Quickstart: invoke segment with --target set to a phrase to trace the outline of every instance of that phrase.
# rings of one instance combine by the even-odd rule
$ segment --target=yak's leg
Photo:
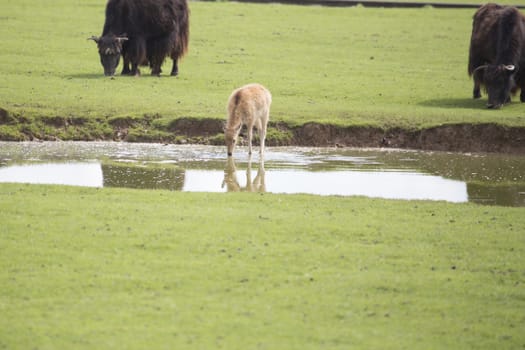
[[[178,65],[176,57],[174,60],[173,58],[173,64],[171,72],[171,76],[177,76],[179,71],[178,70]]]
[[[145,55],[149,64],[151,71],[151,76],[160,76],[161,70],[161,66],[163,61],[163,57],[160,51],[162,50],[162,45],[164,41],[162,38],[158,38],[154,39],[146,40],[145,46],[146,50],[145,51]]]
[[[482,83],[484,80],[484,69],[477,69],[481,67],[486,64],[484,61],[482,54],[471,48],[469,55],[468,71],[472,76],[474,84],[473,91],[473,99],[477,99],[481,98],[480,88]]]
[[[133,62],[131,65],[131,70],[129,74],[136,77],[140,76],[140,70],[137,63]]]
[[[129,59],[131,63],[131,70],[130,75],[138,77],[141,73],[140,72],[139,66],[145,62],[147,58],[146,53],[147,53],[146,46],[146,41],[140,37],[135,39],[131,42],[128,42],[128,51]]]
[[[122,50],[123,67],[121,73],[121,75],[129,75],[130,73],[130,58],[128,46],[128,44],[126,41],[121,45],[123,45]]]
[[[476,99],[481,97],[481,83],[482,83],[484,79],[484,75],[485,75],[483,70],[475,72],[474,73],[472,77],[474,80],[474,88],[472,92],[472,96]]]
[[[480,88],[480,84],[477,82],[475,82],[473,92],[473,97],[474,99],[478,99],[481,98]]]
[[[151,71],[151,75],[154,76],[160,76],[162,69],[161,71],[162,60],[159,60],[158,57],[154,56],[150,56],[152,57],[149,57]]]
[[[178,76],[179,71],[178,66],[178,59],[181,55],[175,47],[171,52],[170,54],[170,58],[171,58],[173,63],[171,72],[171,76]]]
[[[131,74],[130,65],[130,61],[126,54],[123,59],[123,68],[121,74],[122,75],[129,75]]]
[[[131,75],[131,71],[129,65],[130,64],[126,65],[125,65],[122,70],[121,75]]]
[[[153,76],[160,76],[161,72],[162,72],[161,67],[164,60],[162,57],[162,59],[157,56],[158,55],[153,55],[150,62],[151,68],[152,69],[151,74]]]
[[[161,71],[162,71],[159,64],[155,63],[157,64],[152,65],[152,69],[151,74],[153,76],[159,76],[161,75]]]
[[[477,77],[475,75],[474,80],[473,97],[474,99],[478,99],[481,98],[480,88],[481,86],[481,80]]]
[[[473,74],[474,85],[473,92],[473,97],[474,99],[478,99],[481,98],[481,91],[480,93],[481,84],[484,78],[483,75],[484,75],[482,71],[480,72],[478,71]]]

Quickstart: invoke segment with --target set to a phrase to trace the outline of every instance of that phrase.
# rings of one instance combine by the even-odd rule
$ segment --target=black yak
[[[469,56],[468,72],[474,80],[473,98],[481,98],[480,87],[485,86],[488,96],[487,108],[499,108],[504,104],[510,102],[510,95],[515,93],[521,88],[520,100],[525,103],[525,18],[517,8],[489,3],[481,7],[474,15]]]
[[[171,73],[174,76],[178,74],[178,66],[177,62],[187,51],[189,39],[189,12],[187,0],[109,0],[106,6],[106,16],[102,36],[89,38],[96,41],[105,75],[114,75],[122,55],[124,63],[122,74],[140,75],[139,65],[150,64],[152,75],[160,75],[162,65],[167,55],[174,61]]]

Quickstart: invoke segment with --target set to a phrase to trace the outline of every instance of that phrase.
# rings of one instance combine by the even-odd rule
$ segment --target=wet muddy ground
[[[443,125],[421,129],[392,128],[388,129],[365,126],[341,126],[311,122],[295,127],[282,122],[270,122],[266,142],[267,146],[336,147],[357,147],[414,149],[432,151],[459,152],[487,152],[525,155],[525,127],[508,126],[491,123],[475,124],[471,123]],[[186,144],[224,145],[223,129],[225,120],[208,118],[179,118],[162,127],[154,122],[158,115],[141,118],[121,117],[109,119],[105,118],[89,119],[78,117],[40,117],[34,120],[11,114],[0,107],[0,125],[7,127],[0,131],[0,140],[5,141],[114,141]],[[242,142],[244,137],[245,132],[241,132]]]
[[[232,159],[227,159],[224,147],[219,146],[150,144],[107,142],[0,142],[0,182],[42,183],[100,187],[119,187],[189,191],[223,192],[230,191],[251,191],[279,193],[308,193],[322,195],[361,196],[413,200],[442,200],[452,202],[473,202],[492,205],[525,206],[525,157],[520,156],[489,154],[464,154],[383,149],[268,147],[263,163],[256,154],[250,160],[244,147],[240,147]]]

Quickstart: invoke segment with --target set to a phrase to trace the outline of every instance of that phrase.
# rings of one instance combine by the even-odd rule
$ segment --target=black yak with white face
[[[91,37],[97,44],[101,62],[104,69],[104,74],[108,76],[114,75],[119,62],[122,55],[124,62],[122,74],[140,76],[139,65],[149,64],[152,75],[161,75],[161,66],[167,56],[171,57],[173,64],[171,75],[176,76],[178,72],[178,61],[187,51],[189,39],[189,12],[187,0],[109,0],[106,6],[106,17],[101,37]]]
[[[474,15],[469,57],[468,71],[469,75],[473,75],[474,83],[473,98],[481,98],[480,86],[485,85],[488,95],[488,108],[499,108],[504,104],[510,102],[510,95],[521,88],[520,100],[525,103],[525,17],[516,8],[489,3],[481,7]]]

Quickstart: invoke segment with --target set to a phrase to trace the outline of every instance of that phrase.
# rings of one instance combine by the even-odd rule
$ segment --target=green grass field
[[[525,347],[525,288],[525,217],[522,209],[473,205],[300,195],[183,193],[177,192],[19,185],[1,184],[0,189],[0,285],[0,348],[11,349],[147,349],[323,349],[517,349]]]
[[[273,92],[272,120],[296,125],[311,121],[341,125],[369,125],[383,127],[421,128],[449,123],[496,123],[524,127],[523,105],[517,102],[495,111],[485,109],[486,99],[476,101],[471,99],[472,84],[466,72],[468,50],[473,10],[408,9],[328,8],[313,6],[258,5],[229,2],[191,2],[191,29],[190,50],[180,67],[180,77],[151,77],[145,68],[141,78],[117,77],[113,80],[103,76],[95,44],[86,38],[101,33],[104,17],[104,4],[100,1],[57,0],[42,2],[1,0],[0,34],[2,38],[0,106],[27,124],[43,118],[65,117],[94,129],[113,118],[153,116],[156,121],[154,127],[165,131],[175,118],[184,117],[225,119],[225,102],[233,88],[249,82],[261,82]],[[0,134],[8,135],[19,131],[15,124],[0,125]],[[100,130],[94,133],[104,134],[109,130]],[[164,71],[171,69],[167,61]]]
[[[428,202],[413,202],[355,198],[236,193],[218,194],[0,184],[0,349],[218,349],[516,349],[525,347],[525,249],[523,209]],[[54,117],[63,117],[84,129],[68,136],[93,138],[112,133],[106,122],[123,118],[150,119],[158,130],[167,130],[174,119],[184,117],[224,119],[226,101],[232,89],[253,80],[264,84],[274,93],[272,119],[294,125],[312,121],[342,125],[419,128],[448,123],[496,123],[524,127],[523,105],[515,102],[496,112],[484,109],[484,101],[473,101],[466,69],[472,10],[333,8],[243,4],[231,2],[192,2],[190,52],[181,65],[181,77],[149,77],[147,69],[141,78],[104,78],[94,43],[85,39],[102,31],[105,0],[54,0],[50,1],[0,0],[0,77],[0,107],[10,112],[10,118],[0,115],[0,137],[16,137],[18,132],[55,133]]]

